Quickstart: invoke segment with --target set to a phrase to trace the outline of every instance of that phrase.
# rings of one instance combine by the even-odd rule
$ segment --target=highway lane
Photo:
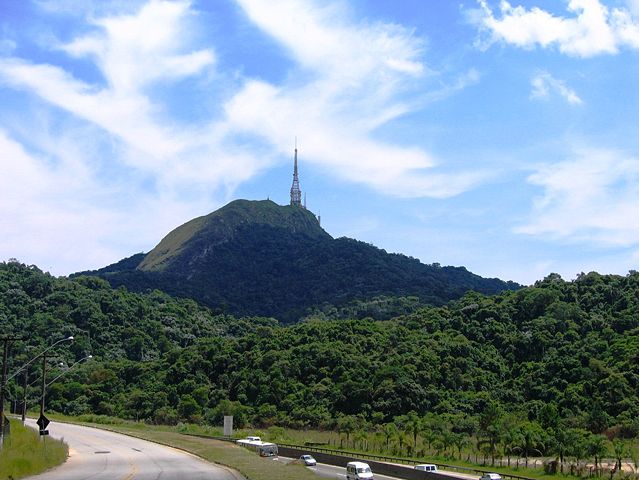
[[[319,463],[315,466],[307,466],[306,468],[312,471],[317,475],[324,478],[328,478],[340,480],[344,480],[346,477],[346,462],[343,467],[341,466],[337,466]],[[402,480],[394,477],[378,474],[373,471],[375,480]],[[283,457],[279,457],[278,460],[287,463],[294,460],[291,458]]]
[[[323,464],[319,464],[314,467],[305,467],[313,471],[320,477],[342,480],[346,479],[346,470],[345,466],[341,467],[331,465]],[[394,477],[392,477],[378,474],[373,471],[374,476],[375,480],[401,480]]]
[[[128,436],[93,428],[54,422],[48,428],[53,438],[62,438],[69,446],[69,458],[64,464],[47,472],[28,478],[32,480],[209,480],[242,480],[242,476],[228,468],[212,464],[186,452]],[[36,429],[35,420],[28,419],[27,424]]]
[[[319,463],[315,466],[311,467],[306,467],[321,477],[328,478],[338,479],[342,480],[346,478],[345,463],[343,467]],[[476,475],[439,470],[437,473],[451,477],[451,480],[478,480],[480,476]],[[396,477],[392,477],[384,475],[378,474],[373,470],[375,479],[384,480],[400,480]],[[279,460],[287,463],[294,460],[294,459],[286,457],[279,457]],[[407,465],[397,464],[404,467]]]

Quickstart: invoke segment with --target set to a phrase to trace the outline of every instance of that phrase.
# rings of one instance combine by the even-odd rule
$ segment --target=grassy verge
[[[37,474],[60,464],[66,460],[68,453],[67,445],[60,441],[51,438],[41,439],[38,433],[32,429],[23,426],[20,421],[11,420],[11,433],[5,440],[3,446],[0,450],[0,480],[17,479],[32,475]]]

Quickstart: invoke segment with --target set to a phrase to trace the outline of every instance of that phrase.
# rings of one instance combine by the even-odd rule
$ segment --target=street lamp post
[[[7,382],[11,377],[7,380],[7,368],[8,352],[10,343],[17,340],[24,340],[20,337],[4,337],[3,340],[4,344],[3,355],[3,363],[1,371],[0,384],[0,447],[2,447],[5,433],[5,426],[4,403],[5,386]]]
[[[48,430],[46,430],[46,426],[49,424],[49,420],[45,417],[44,413],[45,405],[45,399],[46,387],[50,386],[54,382],[59,378],[70,371],[71,369],[84,360],[93,358],[92,355],[89,355],[76,362],[65,371],[57,376],[47,384],[46,379],[46,354],[47,353],[43,354],[42,381],[40,404],[40,416],[37,422],[40,428],[40,435],[48,435]],[[26,403],[26,397],[25,399],[25,405]]]
[[[21,411],[22,423],[24,424],[26,418],[27,406],[27,397],[28,387],[33,386],[35,382],[35,380],[29,384],[28,379],[28,369],[25,369],[23,388],[23,393],[21,403]],[[47,388],[57,380],[68,372],[79,363],[85,360],[93,358],[92,355],[89,355],[77,361],[66,370],[57,376],[52,380],[46,382],[45,388]],[[61,362],[58,366],[60,367],[65,364]]]
[[[54,378],[46,384],[46,387],[48,387],[57,380],[64,375],[65,375],[72,369],[77,365],[83,361],[88,360],[93,358],[92,354],[87,356],[75,362],[60,374]]]
[[[24,338],[18,337],[3,337],[4,344],[3,363],[0,380],[0,445],[1,447],[4,436],[5,415],[4,414],[4,395],[6,383],[17,375],[34,361],[42,356],[45,356],[47,352],[62,342],[75,340],[73,336],[70,336],[59,340],[54,343],[20,367],[15,373],[7,378],[7,360],[9,343],[16,340],[24,340]],[[43,376],[46,366],[46,364],[43,368]],[[45,406],[42,402],[42,408]]]
[[[21,366],[13,375],[9,376],[6,380],[7,382],[18,375],[22,370],[26,368],[32,363],[39,358],[44,354],[59,344],[66,341],[73,341],[75,337],[70,336],[65,338],[58,340]]]
[[[23,424],[25,423],[26,411],[26,400],[28,384],[28,367],[27,367],[24,374],[23,395],[21,418]]]
[[[41,436],[46,431],[46,427],[48,423],[48,419],[44,415],[45,398],[46,380],[46,353],[43,353],[42,356],[43,363],[42,364],[42,384],[40,410],[40,416],[38,421],[40,426],[40,432]]]

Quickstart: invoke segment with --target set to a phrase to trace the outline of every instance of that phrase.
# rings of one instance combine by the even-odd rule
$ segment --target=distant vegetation
[[[240,318],[214,313],[190,300],[178,300],[157,291],[146,294],[131,293],[92,276],[60,280],[17,262],[0,263],[0,328],[5,332],[30,334],[29,344],[42,345],[72,333],[79,340],[60,350],[60,358],[81,358],[90,352],[97,358],[65,376],[47,392],[47,408],[73,415],[92,413],[171,424],[183,421],[219,425],[223,414],[233,413],[239,425],[331,428],[344,432],[346,445],[362,444],[358,431],[380,431],[378,444],[386,442],[405,454],[424,448],[456,456],[459,448],[490,459],[498,455],[531,456],[542,453],[561,457],[598,458],[604,450],[628,459],[632,452],[625,440],[639,435],[639,273],[633,272],[625,276],[582,274],[570,283],[553,274],[533,286],[492,296],[472,292],[444,306],[428,307],[411,298],[382,298],[339,308],[321,307],[299,324],[284,326],[269,318]],[[25,358],[26,343],[15,343],[14,364]],[[20,386],[11,382],[8,395],[18,397]],[[374,320],[393,311],[399,315],[389,320]],[[358,314],[372,318],[346,319],[341,317]]]
[[[347,238],[334,239],[322,229],[312,213],[300,208],[278,205],[271,201],[255,201],[237,200],[209,215],[192,220],[172,231],[147,255],[139,254],[97,271],[84,273],[105,278],[114,286],[126,286],[129,290],[143,292],[157,289],[179,296],[194,299],[220,312],[242,315],[272,316],[285,323],[297,321],[319,305],[343,306],[352,302],[367,301],[378,296],[415,296],[423,304],[439,305],[460,297],[469,290],[490,294],[521,287],[515,283],[483,278],[460,267],[443,267],[437,264],[427,265],[407,256],[389,253],[366,243]]]

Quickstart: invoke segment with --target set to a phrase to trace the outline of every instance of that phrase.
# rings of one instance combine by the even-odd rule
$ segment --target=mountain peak
[[[346,238],[334,239],[322,229],[317,218],[300,204],[281,206],[269,200],[258,201],[236,200],[208,215],[196,218],[173,230],[148,254],[139,254],[97,271],[83,273],[102,276],[115,286],[124,285],[132,290],[143,291],[157,288],[173,295],[192,298],[213,308],[239,315],[272,316],[286,322],[300,320],[310,309],[325,305],[344,305],[352,301],[367,300],[382,296],[415,297],[422,303],[441,304],[461,296],[470,289],[483,293],[496,293],[506,289],[517,289],[518,285],[495,279],[484,279],[460,267],[445,267],[423,264],[416,259],[399,254],[392,254],[363,242]]]
[[[137,268],[143,271],[162,271],[171,267],[172,263],[188,249],[192,255],[204,255],[213,247],[231,241],[239,232],[255,226],[264,226],[311,238],[332,238],[320,225],[318,220],[313,213],[300,206],[281,206],[270,200],[253,201],[240,199],[233,201],[221,208],[207,215],[195,218],[171,231],[154,249],[149,252]]]

